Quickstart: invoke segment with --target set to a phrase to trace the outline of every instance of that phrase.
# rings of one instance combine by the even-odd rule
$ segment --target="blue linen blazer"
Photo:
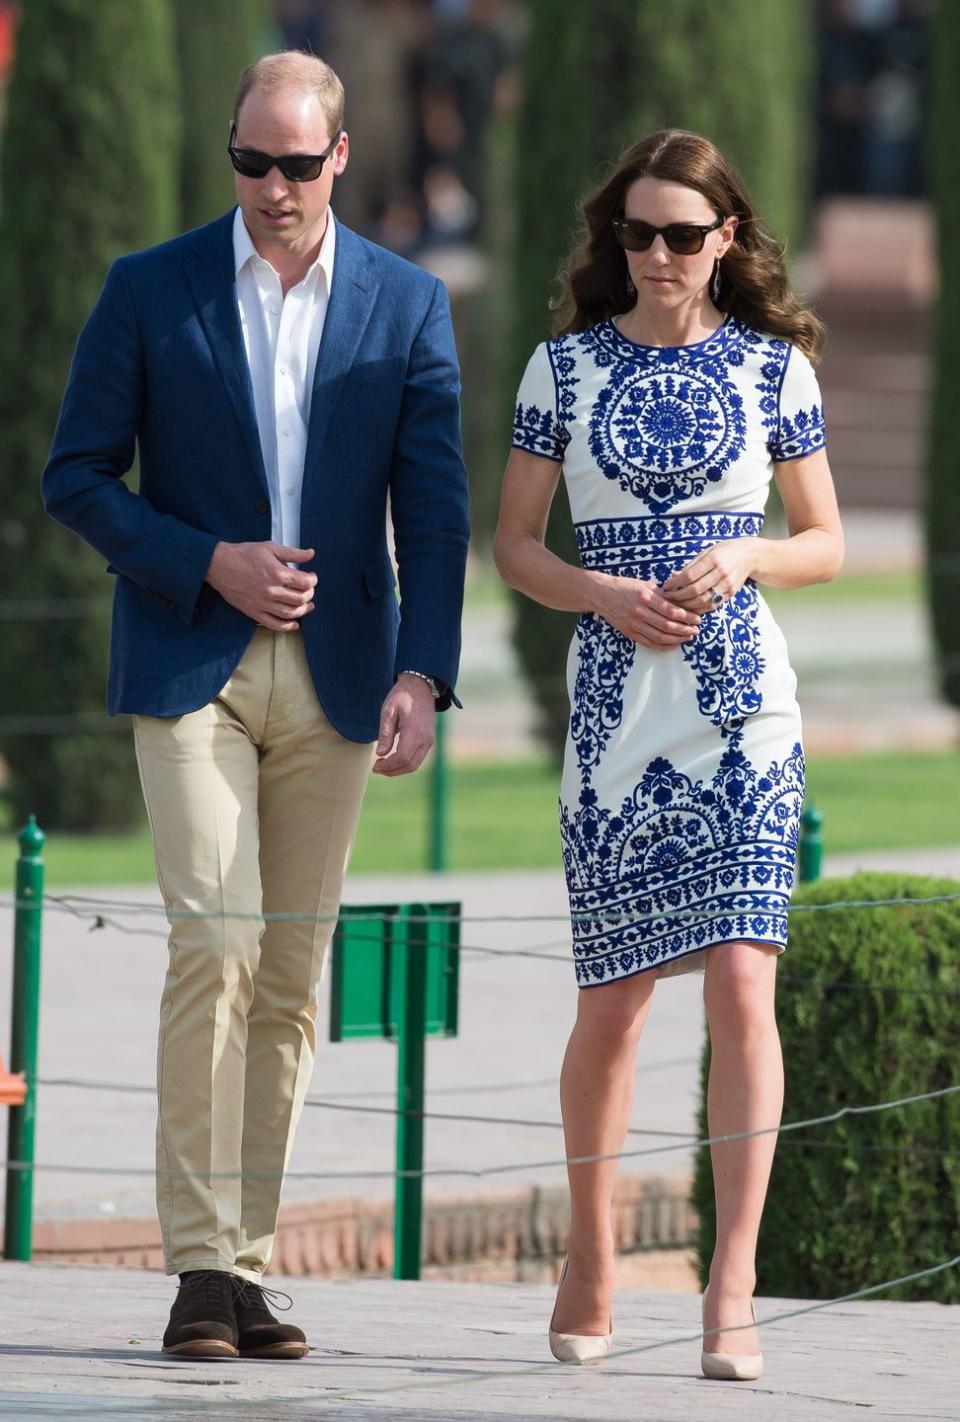
[[[270,505],[236,296],[231,211],[210,224],[114,262],[78,341],[41,488],[46,511],[100,551],[115,575],[107,711],[172,717],[211,703],[236,669],[257,624],[226,602],[204,579],[216,543],[269,540]],[[447,296],[439,280],[338,224],[334,274],[314,380],[303,480],[300,546],[315,549],[315,561],[300,566],[317,574],[314,609],[301,622],[306,655],[320,704],[339,733],[354,741],[377,739],[381,705],[399,671],[415,668],[447,684],[438,709],[449,706],[458,669],[464,573],[469,532],[467,480],[461,453],[458,367]],[[400,593],[399,607],[385,536],[388,494],[394,530]],[[139,447],[139,494],[123,482]]]

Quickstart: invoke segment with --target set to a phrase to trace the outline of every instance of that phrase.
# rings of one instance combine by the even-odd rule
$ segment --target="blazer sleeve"
[[[464,581],[470,526],[467,476],[462,457],[460,421],[460,379],[448,298],[441,282],[437,279],[430,305],[411,347],[393,453],[390,492],[400,594],[400,620],[395,671],[416,670],[433,676],[445,689],[436,709],[443,710],[450,706],[459,664]]]
[[[78,534],[107,559],[112,569],[169,601],[188,625],[193,619],[196,602],[218,539],[152,507],[146,499],[128,488],[121,477],[132,467],[145,393],[145,375],[139,329],[122,257],[111,266],[103,289],[79,336],[50,452],[40,483],[45,510],[55,519]]]

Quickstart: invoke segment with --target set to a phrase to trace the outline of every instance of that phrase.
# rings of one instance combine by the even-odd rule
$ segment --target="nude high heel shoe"
[[[612,1342],[612,1315],[610,1322],[610,1332],[603,1335],[590,1334],[586,1335],[555,1332],[552,1325],[556,1310],[555,1304],[548,1333],[550,1349],[556,1359],[561,1362],[581,1365],[598,1361],[609,1353]],[[568,1260],[565,1258],[558,1284],[558,1295],[566,1272]]]
[[[702,1349],[701,1354],[701,1371],[706,1378],[729,1380],[754,1380],[761,1376],[763,1369],[763,1352],[756,1354],[734,1354],[714,1352],[709,1353]],[[757,1320],[754,1303],[751,1298],[751,1308],[754,1324]],[[709,1284],[704,1290],[703,1299],[705,1298]]]

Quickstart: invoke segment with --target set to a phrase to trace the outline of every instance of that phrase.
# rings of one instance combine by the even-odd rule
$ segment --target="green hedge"
[[[777,1012],[785,1067],[784,1123],[826,1115],[844,1106],[859,1106],[936,1090],[956,1083],[960,1052],[960,901],[791,913],[788,949],[778,964]],[[960,1093],[780,1135],[757,1250],[757,1291],[759,1295],[823,1299],[931,1267],[956,1254],[960,1227],[960,1157],[943,1151],[960,1151]],[[799,887],[795,905],[912,898],[960,892],[960,882],[908,874],[865,873]],[[715,1210],[709,1147],[697,1152],[692,1198],[699,1215],[698,1265],[705,1284],[715,1241]],[[950,1269],[881,1294],[882,1299],[960,1302],[960,1270]],[[702,1056],[700,1135],[707,1137],[706,1093],[710,1059],[709,1038]]]

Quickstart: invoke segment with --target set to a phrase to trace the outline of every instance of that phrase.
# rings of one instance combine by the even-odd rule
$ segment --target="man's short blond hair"
[[[302,51],[291,50],[273,53],[262,57],[242,71],[234,98],[233,119],[237,124],[242,105],[251,92],[274,94],[282,92],[315,95],[320,103],[331,139],[343,128],[345,99],[343,85],[334,70],[319,57]]]

